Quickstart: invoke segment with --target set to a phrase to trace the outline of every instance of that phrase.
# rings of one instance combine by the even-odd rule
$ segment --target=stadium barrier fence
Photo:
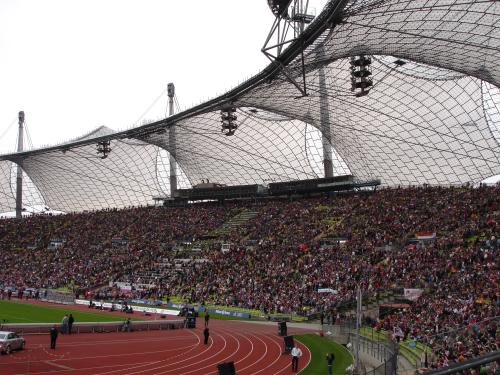
[[[119,332],[124,330],[137,331],[160,330],[175,329],[184,328],[184,320],[148,320],[146,321],[130,321],[129,329],[125,328],[124,329],[125,321],[108,322],[85,322],[73,323],[72,333],[94,333]],[[8,323],[0,325],[0,330],[15,332],[21,334],[33,334],[48,333],[50,329],[54,326],[54,323]],[[61,324],[56,324],[57,328],[61,328]]]
[[[486,354],[482,356],[461,362],[455,363],[443,368],[422,372],[427,375],[442,375],[461,374],[465,373],[469,370],[475,370],[474,372],[478,374],[496,374],[500,373],[500,349]]]
[[[397,372],[398,348],[392,342],[373,340],[358,334],[355,328],[354,322],[344,322],[346,323],[330,325],[324,324],[322,328],[325,337],[327,337],[338,343],[346,345],[355,358],[355,346],[359,338],[359,351],[368,355],[380,362],[381,364],[375,368],[369,371],[363,370],[362,373],[368,375],[395,375]]]
[[[41,300],[47,302],[70,305],[68,304],[74,304],[74,294],[70,292],[64,292],[51,289],[43,289],[45,290],[41,290]]]
[[[152,314],[163,315],[171,315],[178,316],[180,311],[169,309],[165,309],[153,307],[140,306],[132,305],[127,306],[135,312],[140,312]],[[114,311],[121,311],[124,306],[119,303],[106,302],[100,301],[93,301],[94,307],[109,310],[114,309]],[[80,305],[89,306],[90,300],[77,299],[73,301],[75,304]]]

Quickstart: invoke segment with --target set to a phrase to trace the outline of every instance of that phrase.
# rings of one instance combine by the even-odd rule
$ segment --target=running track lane
[[[202,320],[199,321],[198,329],[185,329],[123,333],[64,335],[59,336],[56,350],[49,349],[49,335],[27,335],[27,350],[0,357],[0,374],[50,374],[71,375],[75,374],[124,375],[150,375],[155,374],[176,375],[180,374],[201,375],[217,375],[217,363],[233,361],[238,375],[261,374],[291,374],[291,356],[282,354],[283,346],[283,338],[277,335],[277,327],[273,325],[251,324],[244,322],[211,320],[210,325],[210,337],[208,345],[203,345]],[[309,350],[299,343],[304,354],[299,363],[300,370],[307,366],[311,358]],[[305,331],[289,328],[291,334]]]

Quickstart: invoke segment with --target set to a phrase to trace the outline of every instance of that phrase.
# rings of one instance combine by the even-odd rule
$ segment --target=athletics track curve
[[[75,374],[116,375],[188,374],[193,375],[216,375],[218,363],[234,361],[237,375],[262,374],[291,374],[291,359],[289,355],[282,355],[284,338],[277,335],[277,323],[272,325],[233,321],[222,321],[214,319],[210,321],[210,339],[208,345],[203,345],[203,321],[199,319],[196,329],[184,329],[122,333],[106,333],[59,335],[56,351],[49,349],[49,335],[26,335],[27,345],[25,350],[0,357],[0,375],[19,374],[48,374],[71,375]],[[308,365],[311,357],[309,350],[299,343],[304,354],[299,363],[299,371]],[[289,327],[289,334],[303,333],[307,331]]]

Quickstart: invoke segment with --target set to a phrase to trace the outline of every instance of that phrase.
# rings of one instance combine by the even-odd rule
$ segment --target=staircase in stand
[[[378,317],[378,315],[380,306],[386,304],[401,303],[403,297],[398,293],[393,290],[388,289],[378,293],[378,298],[375,297],[363,298],[362,310],[364,316]],[[349,316],[355,316],[356,314],[355,301],[352,301],[346,309],[342,309],[345,314]]]
[[[238,214],[227,221],[221,226],[215,230],[212,234],[215,236],[219,237],[227,235],[234,229],[243,225],[257,216],[259,212],[251,210],[243,210]]]

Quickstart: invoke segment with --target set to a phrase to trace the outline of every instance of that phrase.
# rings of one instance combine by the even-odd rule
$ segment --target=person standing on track
[[[61,331],[62,334],[66,334],[67,333],[68,325],[68,321],[69,319],[67,315],[64,315],[62,322]]]
[[[68,334],[70,334],[71,336],[72,331],[72,327],[74,322],[74,318],[71,313],[70,315],[69,313],[68,322]]]
[[[333,362],[334,362],[335,357],[333,353],[330,353],[326,355],[326,358],[328,370],[328,375],[332,375]]]
[[[292,370],[293,372],[297,372],[298,370],[299,359],[302,355],[302,351],[301,350],[298,346],[294,346],[291,351],[292,361]]]
[[[205,325],[205,327],[208,327],[210,316],[208,312],[208,310],[207,310],[204,317]]]
[[[206,327],[203,332],[204,336],[204,344],[206,345],[208,344],[209,334],[209,329],[210,328]]]
[[[56,343],[58,335],[57,327],[55,324],[50,330],[50,338],[51,344],[50,348],[53,349],[55,349],[56,345]]]

